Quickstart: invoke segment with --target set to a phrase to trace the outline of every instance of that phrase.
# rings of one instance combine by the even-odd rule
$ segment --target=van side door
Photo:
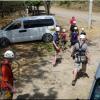
[[[26,28],[27,32],[24,36],[25,39],[29,41],[35,40],[39,40],[40,34],[40,30],[37,23],[38,23],[37,20],[27,20],[23,21],[23,26],[25,30]]]
[[[23,35],[25,34],[21,34],[19,31],[21,30],[21,25],[22,27],[21,21],[16,21],[14,22],[5,29],[6,34],[10,41],[13,42],[22,42],[23,38]]]

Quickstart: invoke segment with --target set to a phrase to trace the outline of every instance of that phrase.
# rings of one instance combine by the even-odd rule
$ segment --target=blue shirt
[[[57,45],[59,42],[59,36],[57,32],[56,31],[53,35],[53,40]]]

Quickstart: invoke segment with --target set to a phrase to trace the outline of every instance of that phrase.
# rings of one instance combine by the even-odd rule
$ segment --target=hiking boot
[[[75,86],[76,81],[74,79],[72,82],[72,86]]]

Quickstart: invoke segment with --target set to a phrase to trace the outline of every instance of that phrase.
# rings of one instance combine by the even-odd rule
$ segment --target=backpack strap
[[[79,41],[77,42],[79,45],[79,49],[81,49],[85,42],[84,41],[81,45]]]

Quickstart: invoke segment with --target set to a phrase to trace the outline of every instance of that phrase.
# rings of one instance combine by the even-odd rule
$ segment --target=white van
[[[44,15],[46,16],[42,15],[44,16],[36,16],[24,17],[17,19],[13,21],[7,25],[1,28],[0,33],[0,44],[3,45],[8,45],[10,43],[22,42],[27,41],[39,40],[43,40],[44,42],[48,42],[52,41],[52,36],[54,32],[53,29],[56,25],[56,22],[54,17],[52,16]]]

